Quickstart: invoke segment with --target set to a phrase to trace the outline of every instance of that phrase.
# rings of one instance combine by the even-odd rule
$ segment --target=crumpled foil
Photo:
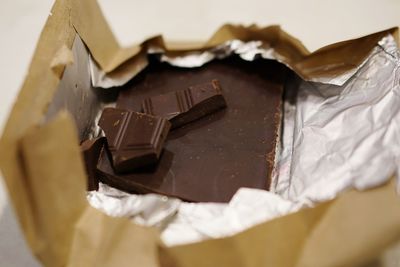
[[[181,56],[170,57],[164,54],[161,58],[161,61],[167,62],[174,66],[190,68],[191,67],[199,67],[212,60],[225,58],[233,54],[237,55],[244,60],[249,61],[253,61],[257,56],[266,59],[275,60],[286,65],[288,68],[292,68],[285,63],[282,56],[272,47],[260,41],[254,41],[244,42],[240,40],[230,40],[212,49],[201,52],[194,52]],[[359,66],[348,71],[347,72],[337,76],[322,76],[317,78],[313,78],[307,81],[309,81],[330,84],[341,86],[358,71],[359,67],[366,63],[365,62]]]
[[[139,195],[135,195],[124,192],[100,183],[98,191],[89,192],[87,196],[92,206],[104,211],[108,215],[114,217],[119,217],[123,216],[132,218],[136,223],[148,226],[153,226],[162,228],[164,223],[174,216],[177,212],[181,201],[178,199],[170,199],[167,197],[155,194]]]
[[[151,47],[147,50],[149,54],[161,54],[161,61],[166,62],[177,67],[188,68],[199,67],[215,59],[222,59],[234,54],[238,55],[244,60],[249,61],[253,61],[257,56],[266,59],[275,60],[284,64],[290,68],[290,66],[285,63],[282,56],[273,48],[260,41],[255,40],[255,41],[244,42],[240,40],[231,40],[210,49],[199,52],[195,51],[187,53],[183,56],[177,56],[171,57],[163,54],[164,50],[158,47]],[[123,85],[133,78],[138,72],[121,72],[117,73],[112,77],[108,76],[90,56],[89,65],[91,75],[92,87],[110,88]],[[357,72],[358,67],[338,76],[334,77],[330,76],[314,78],[308,81],[324,83],[329,84],[342,85],[352,76]]]
[[[140,70],[135,71],[127,72],[122,71],[114,73],[112,77],[102,70],[100,66],[95,62],[93,58],[89,54],[89,65],[91,81],[93,87],[110,88],[118,86],[121,86],[125,84],[135,76]]]
[[[362,190],[382,184],[387,178],[396,173],[400,162],[400,94],[400,54],[392,35],[382,39],[356,73],[341,86],[302,81],[300,83],[296,103],[285,111],[284,131],[287,125],[291,128],[284,137],[284,146],[278,164],[279,168],[274,188],[274,192],[289,200],[310,205],[314,203],[334,198],[340,192],[350,187]],[[285,108],[291,104],[285,102]]]
[[[400,160],[400,54],[394,39],[390,34],[381,40],[362,64],[345,74],[335,77],[326,77],[308,82],[296,77],[288,83],[287,89],[298,93],[290,99],[285,99],[281,138],[276,163],[271,191],[246,188],[239,189],[230,202],[225,204],[209,203],[188,203],[172,198],[156,195],[138,195],[128,194],[102,184],[99,191],[88,192],[88,200],[95,207],[112,216],[129,216],[134,222],[144,225],[158,227],[161,231],[161,238],[168,245],[184,244],[214,238],[232,235],[257,224],[298,210],[304,207],[311,207],[320,202],[335,198],[337,194],[351,188],[363,190],[382,184],[397,172]],[[213,59],[227,56],[233,53],[239,54],[244,60],[251,60],[260,55],[265,58],[279,61],[279,57],[272,48],[265,48],[257,41],[245,43],[238,41],[231,41],[220,46],[201,53],[193,53],[183,57],[170,58],[163,55],[160,59],[176,66],[187,67],[198,67]]]

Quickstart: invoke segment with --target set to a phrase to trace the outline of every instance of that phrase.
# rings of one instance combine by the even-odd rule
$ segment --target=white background
[[[312,51],[324,45],[343,40],[356,37],[395,26],[400,26],[400,0],[341,0],[331,1],[309,0],[279,0],[274,1],[260,0],[212,0],[193,1],[183,0],[158,1],[154,0],[139,1],[129,0],[100,0],[101,6],[111,27],[120,43],[126,46],[162,32],[167,40],[188,40],[199,41],[207,39],[219,26],[226,22],[247,24],[256,23],[261,26],[273,24],[279,24],[288,32],[303,41],[306,47]],[[53,0],[1,0],[0,17],[0,76],[1,80],[0,97],[0,134],[3,129],[10,110],[25,76],[40,33],[52,6]],[[27,249],[23,245],[23,241],[9,205],[0,177],[0,261],[2,266],[32,266],[36,265],[29,256]]]

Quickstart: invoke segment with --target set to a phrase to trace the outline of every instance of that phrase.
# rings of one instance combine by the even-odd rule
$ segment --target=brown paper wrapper
[[[184,53],[191,50],[202,50],[232,39],[249,40],[260,40],[276,49],[283,57],[283,61],[304,78],[312,78],[343,73],[353,68],[363,61],[380,39],[389,33],[397,35],[397,29],[391,29],[360,38],[331,45],[311,53],[296,39],[284,32],[277,26],[262,28],[255,26],[246,27],[230,25],[223,26],[208,41],[201,44],[175,43],[165,43],[160,36],[128,48],[121,48],[114,37],[95,0],[58,0],[53,7],[38,44],[26,78],[10,116],[0,142],[0,165],[12,203],[27,241],[33,252],[45,266],[277,266],[353,266],[366,263],[400,238],[400,205],[393,181],[375,189],[362,192],[350,191],[329,202],[263,223],[234,236],[181,246],[165,247],[160,240],[159,234],[155,229],[138,226],[124,218],[111,218],[94,209],[87,204],[85,193],[86,178],[78,145],[77,131],[72,119],[66,112],[61,112],[50,122],[43,124],[43,118],[60,81],[65,66],[72,63],[70,50],[77,32],[84,41],[97,63],[111,75],[119,71],[138,71],[146,66],[145,50],[150,44],[164,47],[169,54]]]

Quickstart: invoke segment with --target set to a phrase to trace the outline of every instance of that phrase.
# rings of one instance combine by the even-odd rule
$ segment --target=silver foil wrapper
[[[96,137],[98,133],[98,128],[93,122],[97,116],[98,117],[103,105],[102,101],[100,100],[96,91],[91,85],[90,65],[88,67],[89,58],[89,54],[84,44],[80,38],[76,37],[72,46],[73,64],[66,66],[63,76],[50,104],[43,123],[47,122],[53,118],[60,110],[68,110],[74,119],[78,130],[79,137],[81,140]]]
[[[257,224],[298,210],[304,207],[312,207],[317,203],[335,198],[339,193],[352,188],[363,190],[382,184],[398,171],[400,164],[400,54],[394,38],[390,35],[381,40],[364,62],[352,70],[339,76],[327,77],[306,81],[297,76],[288,82],[287,89],[298,93],[290,99],[285,99],[282,129],[271,191],[246,188],[239,189],[230,202],[225,204],[209,203],[186,203],[176,199],[157,195],[135,195],[122,192],[102,184],[99,191],[87,193],[90,204],[111,216],[128,216],[136,223],[160,228],[162,240],[168,245],[176,245],[232,235]],[[194,52],[182,57],[169,57],[162,55],[161,60],[180,67],[198,67],[214,59],[226,57],[234,53],[246,60],[253,60],[257,57],[280,61],[280,56],[273,48],[265,47],[261,41],[245,42],[234,40],[203,52]],[[127,75],[120,79],[107,78],[92,66],[91,62],[92,85],[108,87],[122,84],[129,80]],[[97,77],[102,76],[108,83],[101,83]]]
[[[396,173],[399,165],[400,130],[397,126],[400,122],[400,88],[399,51],[392,36],[388,36],[380,41],[379,45],[374,49],[366,61],[359,67],[358,71],[341,86],[304,81],[300,81],[295,105],[285,104],[285,112],[283,148],[278,164],[274,186],[274,191],[286,199],[310,206],[314,203],[334,198],[338,193],[349,188],[355,188],[361,190],[382,184],[387,178]]]

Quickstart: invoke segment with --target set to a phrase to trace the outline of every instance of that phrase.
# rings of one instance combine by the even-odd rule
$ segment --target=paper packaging
[[[136,225],[125,218],[111,218],[89,206],[85,198],[85,177],[74,121],[67,112],[58,112],[50,122],[44,117],[59,85],[64,67],[72,62],[70,51],[77,32],[88,47],[95,61],[109,75],[139,71],[147,65],[143,49],[156,45],[165,49],[169,55],[182,54],[190,48],[165,45],[160,37],[151,39],[138,46],[122,49],[116,42],[95,1],[60,0],[56,2],[41,36],[26,79],[10,116],[0,143],[0,164],[13,205],[28,243],[35,255],[47,266],[351,266],[366,263],[400,238],[400,205],[393,181],[377,188],[362,192],[350,191],[329,202],[266,222],[231,237],[211,240],[189,245],[167,247],[162,244],[155,229]],[[233,39],[245,41],[260,40],[270,45],[283,56],[280,60],[291,67],[303,78],[308,80],[333,76],[349,71],[362,62],[378,41],[389,33],[397,34],[397,29],[392,29],[361,38],[328,46],[311,54],[297,40],[283,32],[276,26],[264,28],[225,25],[207,42],[190,49],[202,50]]]

